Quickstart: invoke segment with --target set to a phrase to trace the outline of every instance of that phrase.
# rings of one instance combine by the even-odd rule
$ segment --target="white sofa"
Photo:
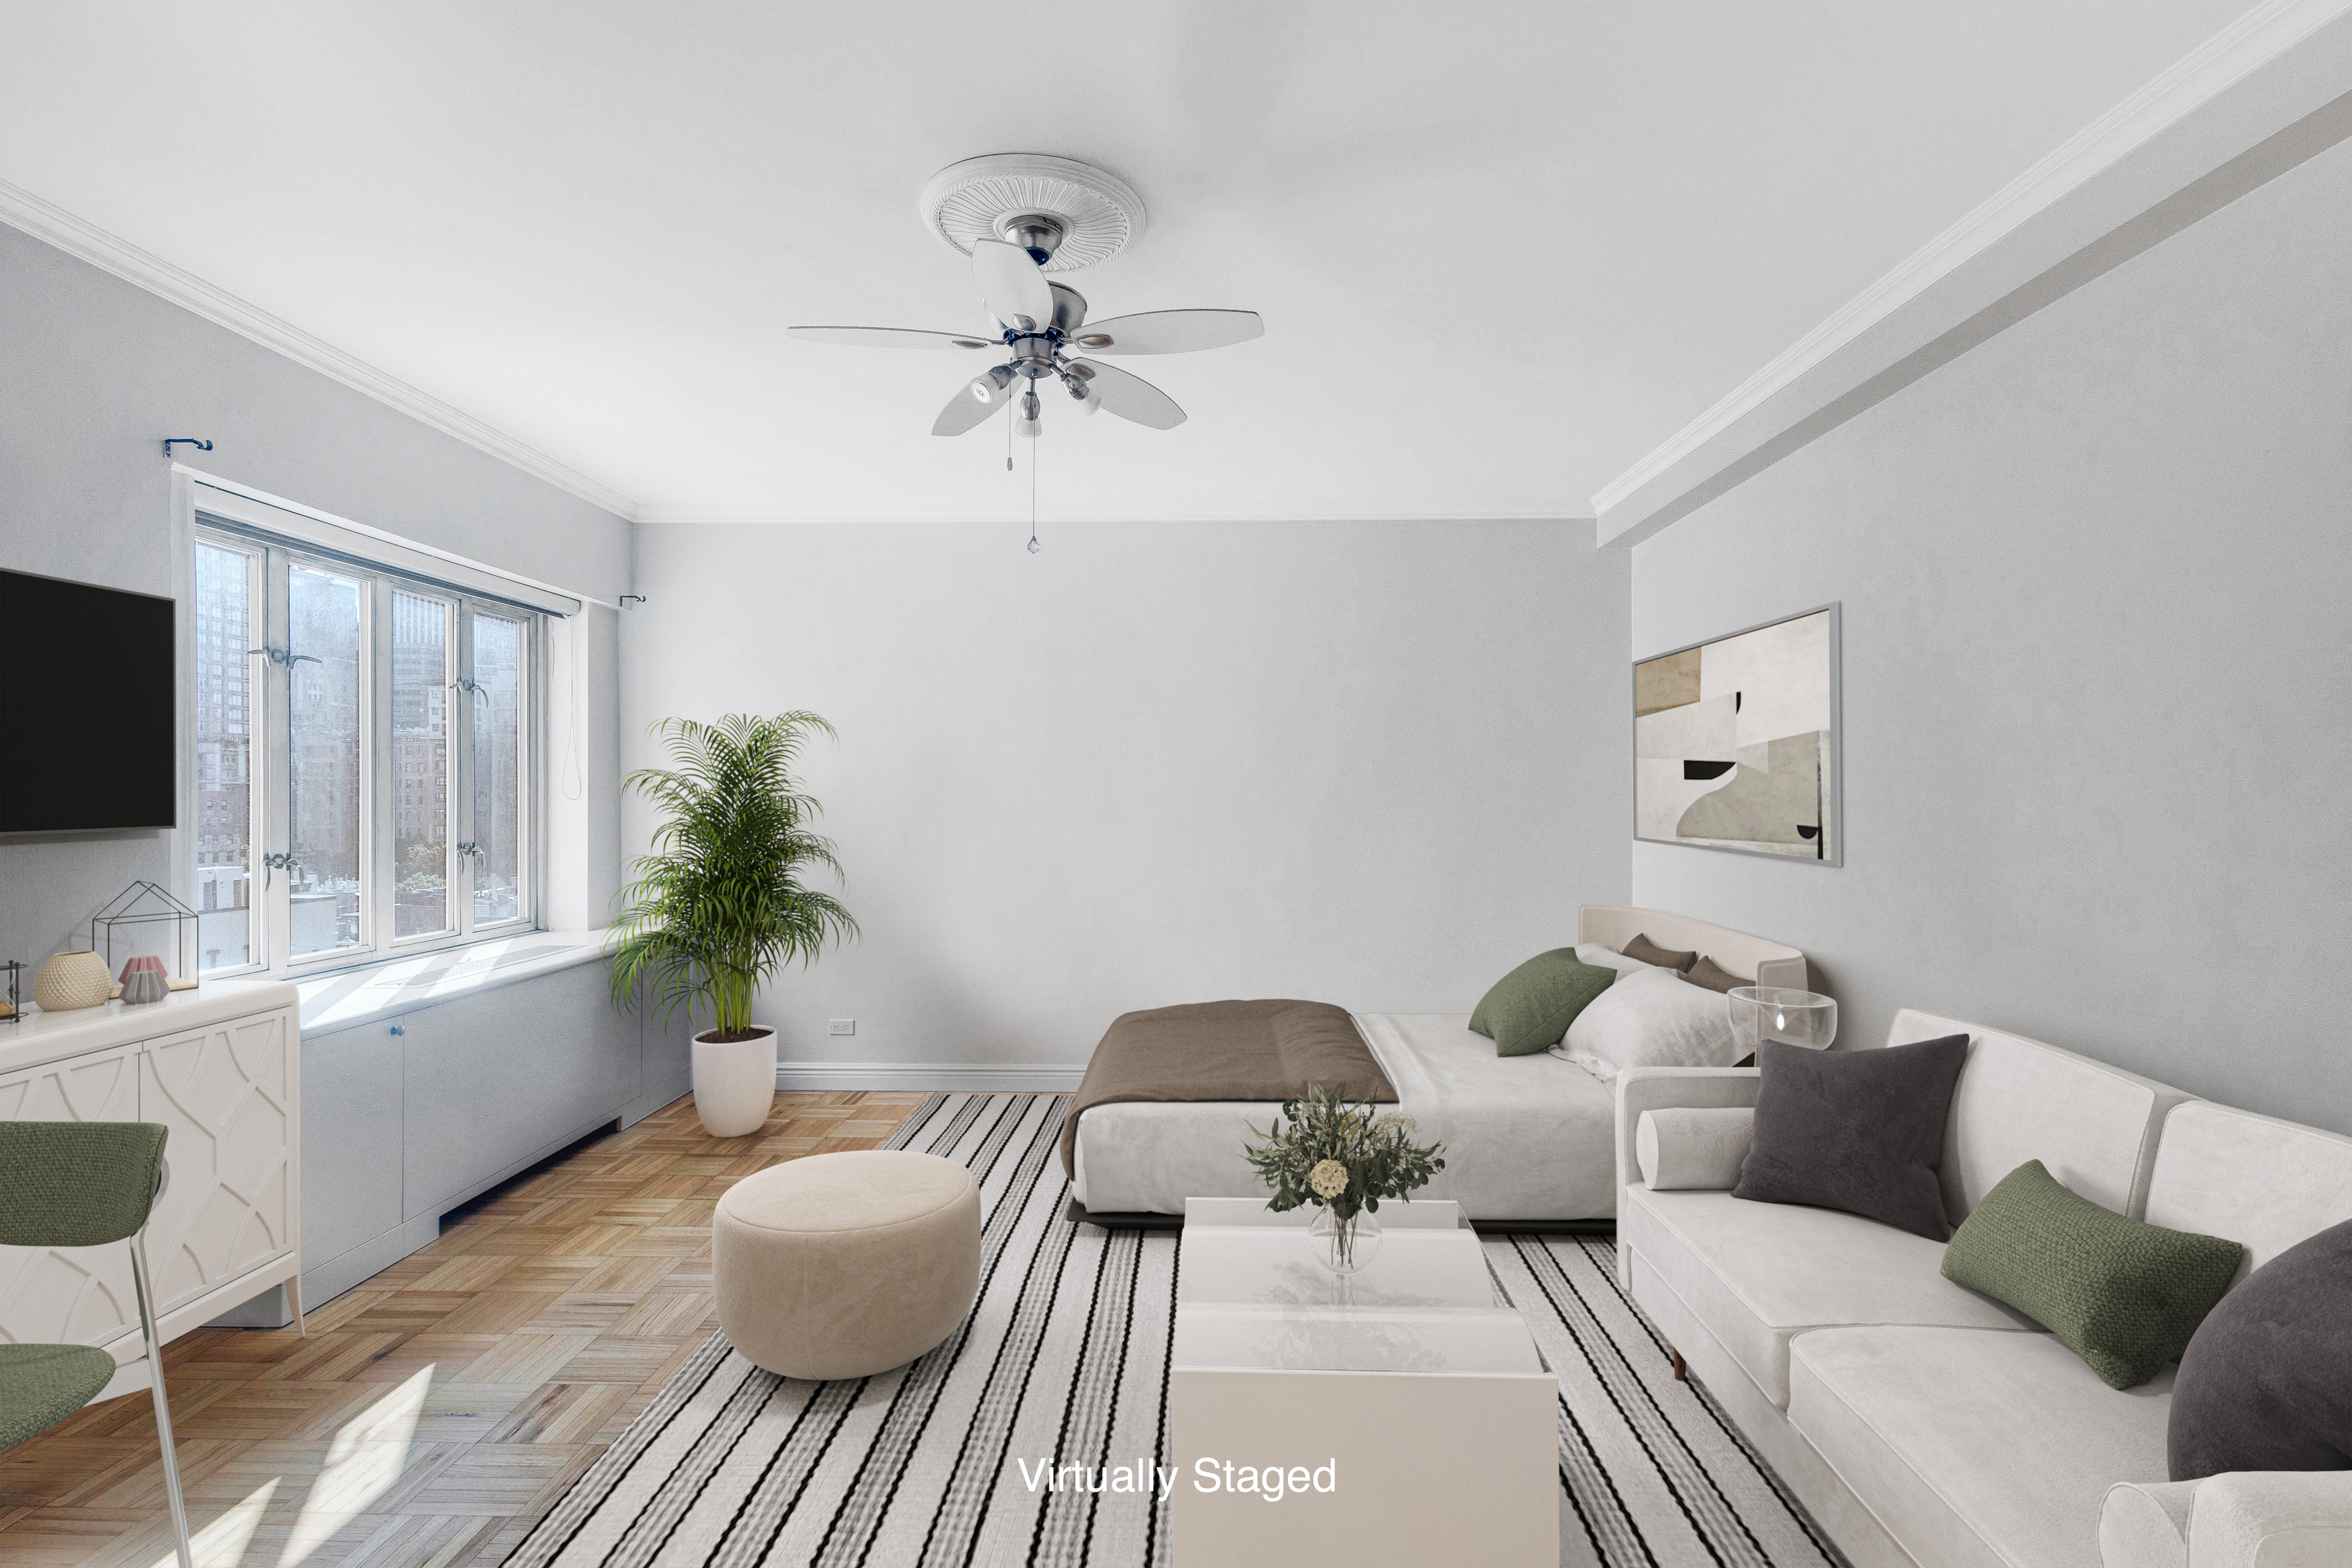
[[[1940,1277],[1941,1245],[1846,1213],[1736,1200],[1727,1190],[1651,1190],[1636,1153],[1643,1112],[1671,1108],[1753,1106],[1756,1070],[1634,1068],[1617,1080],[1620,1279],[1685,1363],[1858,1568],[2300,1568],[2352,1564],[2352,1472],[2240,1473],[2176,1485],[2167,1480],[2167,1428],[2173,1370],[2126,1392],[2109,1389],[2067,1348],[2021,1313]],[[1956,1226],[2005,1173],[2035,1158],[2074,1192],[2134,1218],[2241,1241],[2256,1268],[2309,1235],[2352,1217],[2352,1140],[2190,1098],[2174,1089],[2031,1039],[1906,1010],[1896,1017],[1887,1045],[1967,1033],[1970,1050],[1955,1091],[1940,1168],[1947,1208]],[[1671,1117],[1653,1121],[1653,1149]]]

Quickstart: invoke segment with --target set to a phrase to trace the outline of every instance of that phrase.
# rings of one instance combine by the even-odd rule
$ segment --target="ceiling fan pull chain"
[[[1031,446],[1032,457],[1032,493],[1031,497],[1032,531],[1026,546],[1027,552],[1033,555],[1041,552],[1042,547],[1037,536],[1037,468],[1043,441],[1033,441]]]

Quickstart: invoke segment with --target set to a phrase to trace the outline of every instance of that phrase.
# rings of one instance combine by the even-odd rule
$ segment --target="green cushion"
[[[6,1449],[33,1437],[85,1405],[112,1377],[116,1364],[109,1352],[87,1345],[36,1344],[0,1344],[0,1449]]]
[[[1486,994],[1470,1018],[1469,1028],[1496,1040],[1497,1056],[1507,1057],[1536,1053],[1559,1042],[1576,1016],[1617,978],[1616,970],[1579,963],[1571,947],[1544,952],[1515,968]]]
[[[2124,1217],[2068,1190],[2038,1161],[2029,1161],[2002,1179],[1966,1219],[1946,1249],[1941,1270],[1946,1278],[2004,1301],[2048,1329],[2114,1389],[2131,1388],[2155,1376],[2179,1355],[2204,1318],[2228,1290],[2243,1252],[2237,1242],[2162,1227]]]

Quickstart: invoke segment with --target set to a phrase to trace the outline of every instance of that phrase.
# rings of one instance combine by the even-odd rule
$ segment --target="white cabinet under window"
[[[166,1125],[167,1191],[148,1221],[147,1253],[156,1280],[158,1331],[168,1341],[300,1274],[299,1047],[296,991],[290,984],[229,982],[174,993],[163,1003],[29,1015],[0,1028],[0,1120],[152,1121]],[[0,1248],[0,1342],[93,1343],[126,1364],[142,1355],[126,1245],[83,1248]]]
[[[537,688],[545,623],[539,610],[468,587],[268,531],[275,510],[204,489],[196,503],[193,553],[194,871],[200,973],[295,975],[534,927]]]

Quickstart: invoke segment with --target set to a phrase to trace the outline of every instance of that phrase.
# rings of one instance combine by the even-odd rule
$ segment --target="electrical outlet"
[[[829,1034],[835,1037],[851,1037],[856,1034],[856,1020],[853,1018],[835,1018],[829,1020]]]

